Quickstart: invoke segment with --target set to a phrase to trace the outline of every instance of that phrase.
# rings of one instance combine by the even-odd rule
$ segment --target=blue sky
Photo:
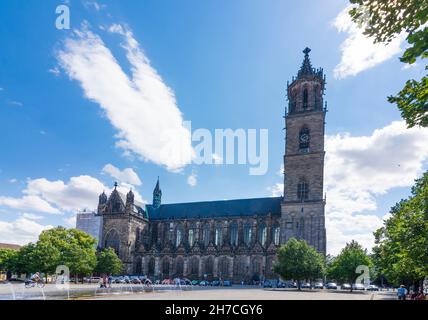
[[[250,0],[232,1],[96,1],[77,0],[65,1],[71,12],[71,30],[57,30],[55,9],[62,1],[1,1],[0,8],[0,145],[3,150],[0,163],[0,242],[20,243],[32,241],[43,228],[60,224],[72,226],[75,212],[96,206],[98,193],[118,180],[123,191],[132,187],[141,199],[149,201],[156,179],[160,176],[164,202],[179,202],[272,196],[280,194],[282,179],[279,173],[284,151],[283,115],[286,104],[286,85],[297,72],[303,59],[302,50],[308,45],[312,50],[310,56],[314,67],[323,67],[327,76],[326,98],[329,110],[326,127],[327,158],[325,183],[328,205],[326,213],[329,252],[336,253],[345,242],[355,238],[369,248],[372,240],[371,234],[394,203],[409,194],[410,183],[427,167],[428,149],[423,141],[428,138],[426,130],[405,128],[396,107],[386,102],[386,97],[399,91],[407,79],[422,77],[421,65],[405,68],[398,58],[405,44],[400,37],[388,47],[374,46],[341,14],[348,4],[345,0],[268,1]],[[179,144],[185,135],[179,119],[191,121],[193,129],[205,128],[213,132],[217,128],[269,129],[269,166],[266,175],[249,176],[249,165],[200,165],[181,163],[172,156],[166,160],[155,153],[164,145],[159,137],[170,130]],[[84,67],[87,54],[97,61],[110,57],[108,66]],[[154,82],[131,83],[139,73],[144,76],[147,72]]]

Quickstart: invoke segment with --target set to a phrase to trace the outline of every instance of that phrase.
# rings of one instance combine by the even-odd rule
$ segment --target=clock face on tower
[[[299,150],[302,152],[307,152],[309,151],[310,137],[309,130],[306,128],[305,128],[301,130],[299,136]]]
[[[300,142],[303,143],[308,143],[309,141],[309,135],[306,133],[304,133],[300,135]]]

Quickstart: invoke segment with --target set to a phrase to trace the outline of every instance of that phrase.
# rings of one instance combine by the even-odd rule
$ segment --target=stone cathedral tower
[[[285,117],[286,133],[286,143],[284,161],[284,197],[281,207],[281,220],[282,228],[281,242],[284,243],[293,237],[298,239],[302,239],[322,253],[326,253],[325,206],[323,195],[324,147],[324,135],[326,108],[323,107],[323,97],[326,83],[322,68],[316,70],[312,67],[309,57],[310,48],[306,48],[303,52],[305,54],[303,63],[296,78],[292,78],[292,83],[288,85],[288,92],[289,107]]]

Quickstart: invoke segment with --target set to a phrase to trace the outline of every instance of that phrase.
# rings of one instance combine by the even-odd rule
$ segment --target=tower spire
[[[310,51],[311,53],[311,49],[308,47],[307,47],[303,50],[304,56],[305,54],[304,59],[302,65],[298,73],[298,78],[300,78],[306,76],[315,74],[315,70],[313,69],[309,56]]]
[[[161,192],[159,180],[159,175],[157,181],[155,188],[153,192],[153,207],[155,208],[159,208],[161,204],[162,190]]]

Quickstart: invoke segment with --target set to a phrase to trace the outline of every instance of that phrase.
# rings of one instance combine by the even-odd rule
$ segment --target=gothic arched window
[[[250,245],[252,236],[252,228],[251,224],[246,224],[244,227],[244,241],[246,245]]]
[[[229,260],[227,257],[223,257],[219,262],[218,268],[219,270],[219,276],[222,278],[227,278],[229,274]]]
[[[140,242],[141,240],[141,231],[139,227],[137,227],[136,232],[136,242]]]
[[[148,274],[152,276],[155,274],[155,260],[152,256],[149,260],[148,265]]]
[[[109,231],[106,236],[105,239],[104,247],[107,248],[113,248],[117,255],[119,255],[120,245],[120,238],[118,232],[115,230],[113,229]]]
[[[183,236],[184,233],[182,225],[178,225],[176,229],[176,247],[180,246],[181,242],[182,244]]]
[[[222,230],[222,226],[220,225],[218,225],[215,230],[215,245],[217,246],[221,246],[223,243]]]
[[[195,233],[194,229],[190,228],[192,229],[189,229],[188,234],[188,240],[189,246],[191,246],[192,247],[194,243],[195,237]]]
[[[230,244],[233,246],[237,246],[238,244],[238,225],[235,223],[234,222],[231,226],[230,231]]]
[[[307,109],[308,107],[308,92],[307,88],[304,88],[303,95],[303,109]]]
[[[309,187],[308,182],[307,184],[306,180],[303,179],[299,181],[297,191],[298,200],[300,201],[304,201],[308,199]]]
[[[169,258],[165,257],[162,262],[162,272],[164,277],[168,277],[169,276],[170,268],[170,263]]]
[[[181,277],[183,276],[184,266],[184,261],[182,257],[177,257],[175,263],[175,273],[176,277]]]
[[[299,133],[299,150],[302,151],[307,152],[309,151],[310,141],[310,131],[306,126],[302,128]]]
[[[265,224],[263,223],[259,226],[258,235],[258,239],[259,243],[263,246],[265,246],[267,241],[267,229]]]
[[[272,229],[272,236],[273,242],[275,245],[279,245],[280,241],[280,229],[279,224],[275,224]]]
[[[209,245],[210,239],[210,228],[209,224],[205,224],[203,228],[203,233],[202,238],[204,246],[207,247]]]
[[[199,258],[195,256],[191,260],[191,266],[190,271],[191,269],[191,274],[194,276],[198,276],[199,270]]]

